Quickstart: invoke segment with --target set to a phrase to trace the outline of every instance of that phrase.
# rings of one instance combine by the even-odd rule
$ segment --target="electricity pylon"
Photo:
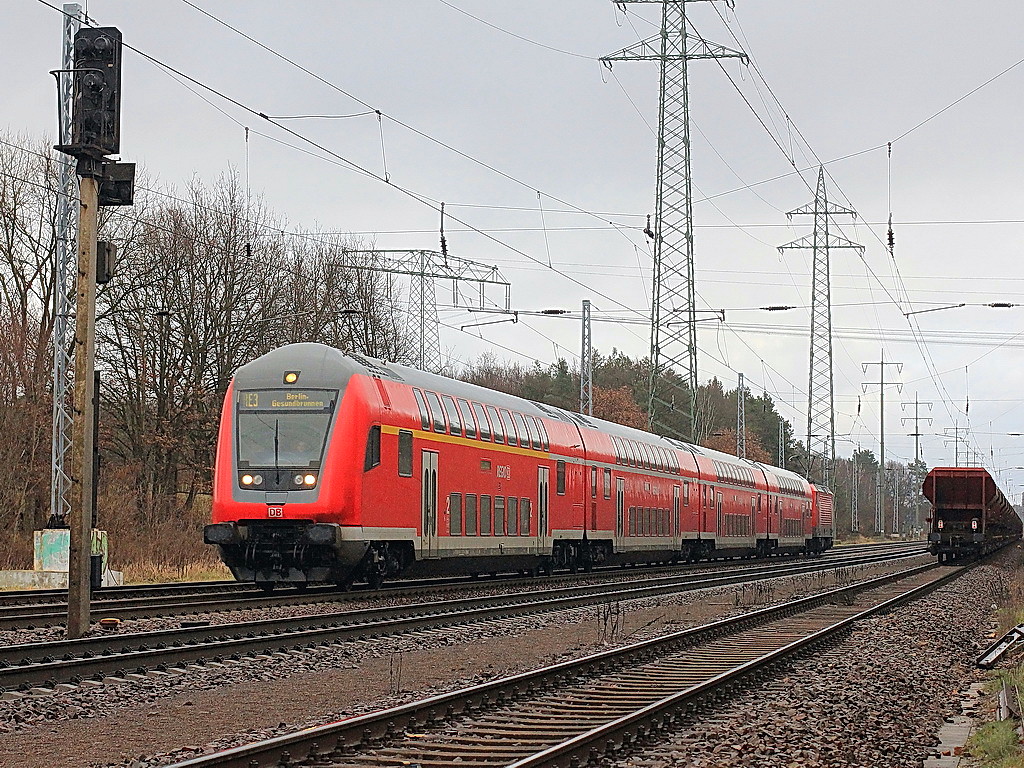
[[[800,215],[811,215],[815,218],[813,235],[803,237],[779,247],[780,253],[788,249],[809,249],[813,251],[807,430],[807,473],[810,480],[830,486],[835,459],[835,421],[829,251],[836,248],[852,248],[863,252],[863,247],[830,232],[830,218],[836,215],[856,216],[856,212],[827,200],[823,167],[820,167],[815,200],[786,214],[790,218]],[[814,455],[821,456],[821,471],[814,473]]]
[[[408,327],[416,339],[416,362],[419,369],[438,374],[443,367],[439,342],[439,324],[435,291],[435,280],[450,280],[452,285],[453,304],[459,305],[458,283],[476,283],[479,291],[478,307],[483,310],[487,302],[486,286],[496,286],[503,291],[503,310],[510,311],[510,285],[495,267],[429,250],[395,250],[381,249],[348,251],[352,254],[365,254],[371,257],[368,264],[346,263],[346,268],[409,276],[413,279]]]
[[[687,5],[699,0],[616,0],[621,3],[661,3],[662,20],[660,33],[600,59],[609,69],[614,61],[658,61],[660,66],[658,149],[650,349],[649,428],[698,442],[703,435],[697,422],[696,399],[698,378],[695,292],[694,281],[692,196],[689,121],[688,61],[702,59],[738,58],[746,64],[746,54],[706,40],[688,28]],[[682,434],[672,414],[685,408],[683,423],[689,434]]]

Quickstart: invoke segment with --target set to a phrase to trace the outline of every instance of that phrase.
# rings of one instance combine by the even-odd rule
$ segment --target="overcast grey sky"
[[[1024,275],[1019,267],[1024,209],[1020,180],[1023,64],[900,139],[905,132],[1024,57],[1024,3],[1003,0],[967,5],[946,0],[843,3],[802,0],[738,0],[734,12],[721,3],[693,3],[691,15],[705,38],[748,50],[772,92],[735,60],[724,67],[787,152],[780,150],[715,62],[696,62],[691,69],[697,272],[701,306],[727,309],[726,325],[701,324],[701,379],[716,375],[732,387],[740,370],[753,390],[772,393],[799,434],[805,429],[808,310],[768,313],[755,308],[771,304],[809,305],[810,254],[794,250],[781,257],[774,247],[810,231],[810,222],[788,222],[784,212],[810,201],[817,169],[796,176],[786,153],[803,169],[815,165],[797,130],[821,160],[830,161],[830,197],[855,207],[868,224],[843,225],[844,235],[864,245],[874,280],[855,253],[832,253],[837,431],[877,452],[879,412],[875,368],[864,374],[860,363],[880,357],[902,362],[903,391],[886,390],[887,453],[904,461],[914,455],[899,403],[919,397],[934,404],[921,451],[929,464],[953,463],[953,447],[943,443],[943,428],[970,422],[973,448],[996,470],[1024,464],[1024,429],[1022,308],[965,307],[915,316],[926,343],[915,342],[903,311],[959,303],[1024,302]],[[193,0],[197,5],[380,111],[391,182],[448,205],[449,212],[496,239],[447,223],[451,253],[501,267],[517,309],[578,308],[583,298],[593,299],[596,318],[648,312],[651,253],[642,229],[654,199],[658,72],[654,63],[619,63],[610,74],[595,59],[656,32],[659,5],[633,4],[625,16],[608,0],[535,1],[419,0],[300,2]],[[266,115],[354,114],[366,108],[179,1],[90,0],[89,16],[122,30],[125,41]],[[296,145],[294,137],[206,92],[194,93],[154,64],[125,52],[122,157],[142,164],[149,175],[171,186],[245,167],[244,126]],[[361,233],[388,248],[437,248],[438,214],[388,185],[255,134],[248,145],[250,187],[293,225]],[[8,1],[2,53],[8,75],[0,81],[3,125],[32,136],[55,131],[53,70],[59,62],[61,16],[35,0]],[[456,360],[468,361],[485,352],[526,363],[578,356],[579,323],[553,317],[459,332],[458,326],[478,320],[464,311],[442,310],[442,344]],[[345,119],[288,121],[288,126],[376,173],[383,173],[379,120],[372,114]],[[647,354],[648,328],[600,321],[593,326],[596,346]],[[889,180],[897,243],[895,265],[883,248]],[[1024,471],[1007,470],[997,478],[1013,493],[1024,487]],[[475,163],[395,123],[396,119],[480,161]],[[883,145],[893,140],[890,176]]]

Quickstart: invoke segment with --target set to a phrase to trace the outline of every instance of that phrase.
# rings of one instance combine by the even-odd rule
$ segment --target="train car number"
[[[283,518],[283,507],[277,506],[269,506],[268,509],[268,517],[273,518]]]
[[[496,465],[496,476],[498,479],[502,479],[511,480],[511,469],[510,465]]]

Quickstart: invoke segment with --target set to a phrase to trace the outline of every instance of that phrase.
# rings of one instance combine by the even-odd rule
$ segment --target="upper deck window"
[[[446,417],[439,398],[435,393],[428,391],[425,394],[430,410],[434,430],[444,434],[447,430]]]

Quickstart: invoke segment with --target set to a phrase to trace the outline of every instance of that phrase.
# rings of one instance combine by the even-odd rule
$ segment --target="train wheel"
[[[255,582],[255,586],[259,589],[266,593],[269,593],[273,591],[277,583],[270,581],[265,581],[263,582]]]

